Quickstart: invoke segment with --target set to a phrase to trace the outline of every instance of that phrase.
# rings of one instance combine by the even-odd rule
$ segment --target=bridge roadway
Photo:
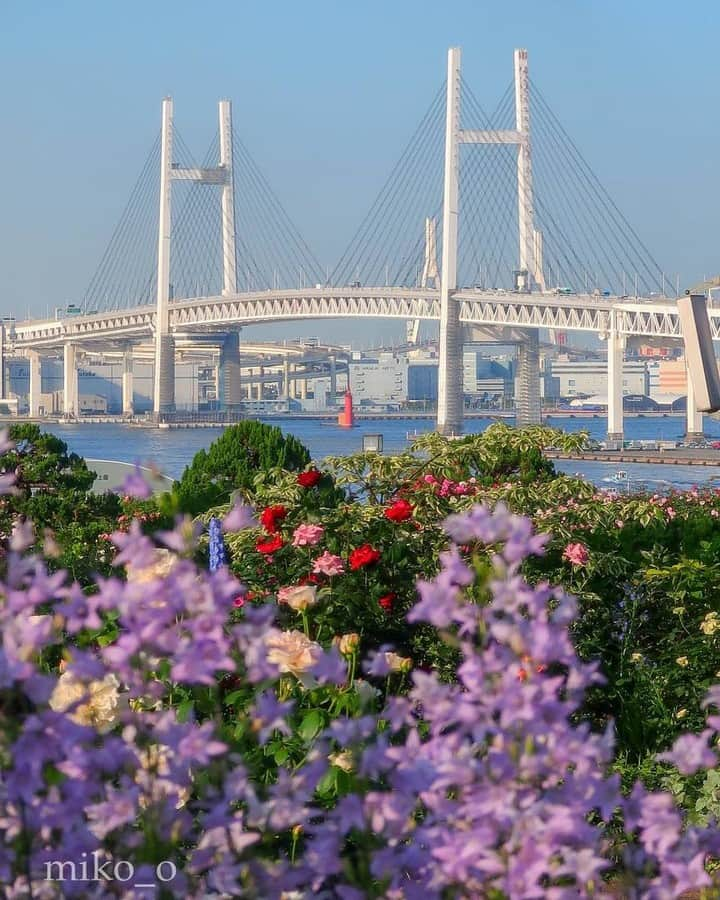
[[[327,287],[296,290],[266,291],[171,301],[169,309],[170,330],[177,333],[210,332],[241,326],[292,320],[334,318],[381,318],[439,320],[440,300],[438,290],[389,287]],[[540,328],[608,334],[612,329],[616,335],[681,340],[680,325],[675,302],[664,298],[660,301],[637,298],[602,297],[590,294],[565,295],[500,291],[457,290],[452,297],[461,305],[460,321],[469,325],[526,329]],[[156,311],[154,304],[134,308],[52,320],[27,320],[6,328],[6,348],[21,355],[23,351],[61,348],[68,343],[87,345],[126,343],[148,338],[154,334]],[[713,338],[720,339],[720,309],[710,311]]]

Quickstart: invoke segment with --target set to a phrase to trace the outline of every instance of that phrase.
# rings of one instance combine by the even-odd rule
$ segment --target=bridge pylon
[[[459,433],[462,429],[463,411],[462,357],[463,347],[458,305],[451,296],[457,287],[459,185],[460,93],[461,48],[450,48],[448,53],[445,151],[443,214],[442,254],[440,284],[440,311],[437,428],[441,434]]]
[[[175,348],[169,320],[172,225],[172,182],[180,180],[219,186],[221,190],[221,229],[223,270],[222,275],[222,296],[232,296],[237,293],[236,233],[235,224],[233,161],[232,116],[230,100],[219,100],[219,166],[211,168],[182,167],[173,162],[173,100],[169,96],[162,101],[161,164],[158,237],[156,314],[155,319],[155,364],[153,409],[156,416],[175,411]]]
[[[463,425],[462,332],[459,320],[459,306],[453,295],[457,288],[457,276],[460,166],[459,149],[461,144],[496,144],[517,145],[518,254],[519,269],[516,273],[516,290],[524,292],[545,288],[542,233],[535,229],[532,178],[530,131],[528,57],[525,49],[517,49],[514,53],[514,73],[516,126],[514,130],[486,130],[462,129],[460,125],[461,83],[461,52],[459,48],[449,48],[448,56],[441,279],[437,430],[443,434],[460,433]],[[520,352],[518,394],[522,399],[518,413],[518,423],[540,421],[540,370],[531,362],[537,358],[538,333],[531,331]]]

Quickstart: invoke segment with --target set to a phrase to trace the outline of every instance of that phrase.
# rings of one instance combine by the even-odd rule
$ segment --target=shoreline
[[[0,425],[24,424],[53,425],[121,425],[138,428],[163,429],[226,428],[240,421],[254,420],[263,421],[318,421],[336,425],[337,411],[317,412],[298,412],[251,414],[241,419],[215,421],[208,420],[157,422],[141,417],[125,417],[121,415],[85,416],[69,418],[58,416],[33,417],[27,416],[0,416]],[[436,419],[436,412],[419,413],[400,411],[386,412],[354,412],[354,421],[388,421],[399,420],[432,421]],[[542,412],[542,424],[548,419],[600,420],[608,418],[605,413],[582,411],[553,410],[549,409]],[[464,419],[472,421],[478,420],[511,421],[515,419],[515,412],[471,411],[464,414]],[[685,412],[650,411],[646,412],[625,412],[624,419],[673,419],[685,417]]]

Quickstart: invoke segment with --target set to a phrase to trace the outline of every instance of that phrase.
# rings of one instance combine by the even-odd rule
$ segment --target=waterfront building
[[[122,383],[123,365],[120,360],[100,364],[84,365],[78,370],[78,388],[82,411],[113,414],[122,412]],[[176,401],[178,410],[214,409],[217,395],[216,368],[193,362],[178,362],[176,369]],[[59,414],[63,408],[57,398],[62,397],[63,383],[63,368],[61,359],[43,358],[41,366],[41,383],[42,405],[47,415]],[[133,388],[135,413],[152,411],[153,363],[136,360],[133,367]],[[29,388],[29,366],[26,360],[9,362],[7,368],[10,397],[17,399],[20,413],[27,411]]]
[[[649,378],[649,395],[659,401],[663,398],[670,398],[674,399],[687,395],[687,377],[685,359],[668,359],[659,361],[653,361],[648,364]]]
[[[387,352],[381,352],[374,356],[364,356],[355,352],[349,362],[349,380],[355,403],[372,402],[384,404],[404,402],[408,396],[408,356]]]
[[[544,373],[544,396],[549,400],[566,399],[599,395],[607,397],[607,363],[603,359],[573,361],[563,357],[547,361]],[[647,395],[649,390],[648,373],[648,364],[643,360],[626,360],[623,366],[622,389],[623,395]]]

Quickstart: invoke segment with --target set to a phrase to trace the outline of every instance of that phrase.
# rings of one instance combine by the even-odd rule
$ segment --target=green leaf
[[[275,752],[274,757],[275,761],[278,765],[282,765],[288,759],[289,753],[288,748],[282,747]]]
[[[324,716],[321,710],[315,709],[306,713],[298,728],[298,734],[304,741],[309,742],[313,740],[325,725],[325,721]]]
[[[229,693],[225,696],[223,701],[225,705],[230,706],[234,704],[238,700],[242,698],[246,695],[246,689],[239,689],[241,690],[236,690]]]
[[[177,717],[179,722],[184,723],[189,719],[194,707],[194,700],[189,698],[182,701],[177,708]]]

